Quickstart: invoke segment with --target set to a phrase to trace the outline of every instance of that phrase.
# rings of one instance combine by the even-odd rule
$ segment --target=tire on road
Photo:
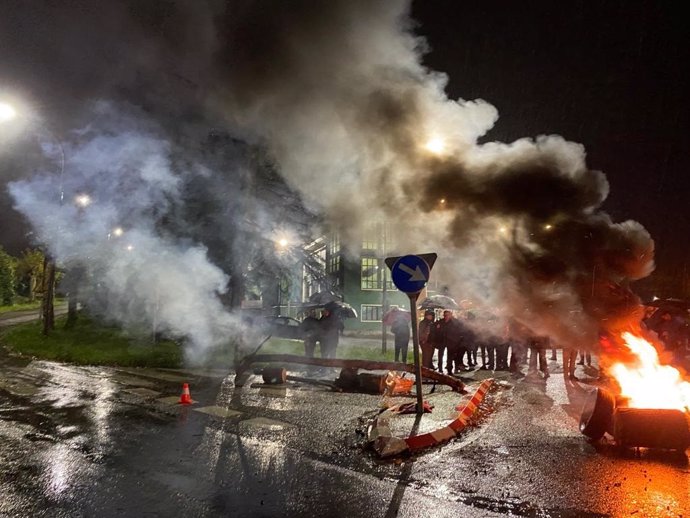
[[[582,434],[595,441],[601,439],[606,432],[612,433],[613,427],[613,417],[615,406],[615,397],[608,391],[598,387],[585,404],[580,421],[579,429]]]
[[[272,367],[265,367],[262,372],[262,377],[265,384],[273,385],[276,384],[284,384],[287,379],[287,373],[286,369],[282,368]]]

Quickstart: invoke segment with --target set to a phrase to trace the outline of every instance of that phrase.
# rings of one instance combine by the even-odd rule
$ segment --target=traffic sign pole
[[[408,255],[400,257],[392,257],[386,258],[386,264],[390,269],[393,282],[399,290],[404,292],[409,296],[413,346],[413,353],[415,369],[417,401],[416,409],[418,416],[424,413],[422,390],[422,376],[418,332],[417,303],[419,294],[425,287],[429,279],[431,269],[437,257],[435,253],[418,255]]]
[[[422,415],[424,411],[423,405],[422,384],[422,376],[419,346],[418,329],[417,302],[419,293],[410,293],[408,295],[410,302],[410,309],[413,347],[413,355],[415,367],[417,402],[416,409],[418,415]]]

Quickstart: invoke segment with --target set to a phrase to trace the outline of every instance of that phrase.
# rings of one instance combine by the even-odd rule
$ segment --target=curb
[[[371,424],[368,431],[368,439],[380,457],[385,458],[408,451],[416,451],[441,444],[453,438],[468,425],[469,419],[476,411],[494,380],[490,378],[483,381],[470,400],[460,410],[460,405],[455,409],[459,411],[457,418],[444,427],[425,434],[409,437],[405,439],[393,436],[389,426],[390,419],[395,416],[401,405],[397,405],[389,408],[380,413]]]

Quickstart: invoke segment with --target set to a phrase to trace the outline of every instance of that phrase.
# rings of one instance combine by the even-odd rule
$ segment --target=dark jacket
[[[331,313],[328,316],[324,315],[319,319],[319,332],[321,342],[326,342],[334,346],[338,344],[341,322],[335,314]]]
[[[455,318],[451,318],[450,320],[440,320],[436,322],[432,332],[432,339],[435,347],[440,349],[443,348],[454,348],[459,347],[462,337],[462,329]]]
[[[425,345],[429,343],[433,344],[433,340],[432,333],[436,323],[433,319],[431,321],[425,318],[419,322],[418,331],[418,337],[420,345]]]
[[[393,322],[391,326],[391,330],[392,332],[398,340],[409,340],[410,336],[411,330],[409,323],[406,318],[402,316],[398,316]]]
[[[320,328],[320,324],[318,319],[312,316],[308,316],[303,320],[301,324],[300,329],[303,339],[308,340],[318,340],[318,336]]]

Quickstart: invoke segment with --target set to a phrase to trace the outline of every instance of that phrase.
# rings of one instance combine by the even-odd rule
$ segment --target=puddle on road
[[[234,410],[217,406],[206,406],[208,407],[194,408],[195,411],[224,418],[234,417],[242,414],[243,413],[236,410]]]
[[[245,427],[249,427],[266,429],[273,430],[277,431],[282,430],[289,428],[297,428],[292,424],[267,418],[259,417],[239,422],[241,428]]]
[[[486,497],[471,495],[473,496],[464,496],[454,499],[462,504],[489,511],[504,514],[530,518],[607,518],[611,515],[571,509],[557,509],[540,507],[517,499],[494,499]]]

